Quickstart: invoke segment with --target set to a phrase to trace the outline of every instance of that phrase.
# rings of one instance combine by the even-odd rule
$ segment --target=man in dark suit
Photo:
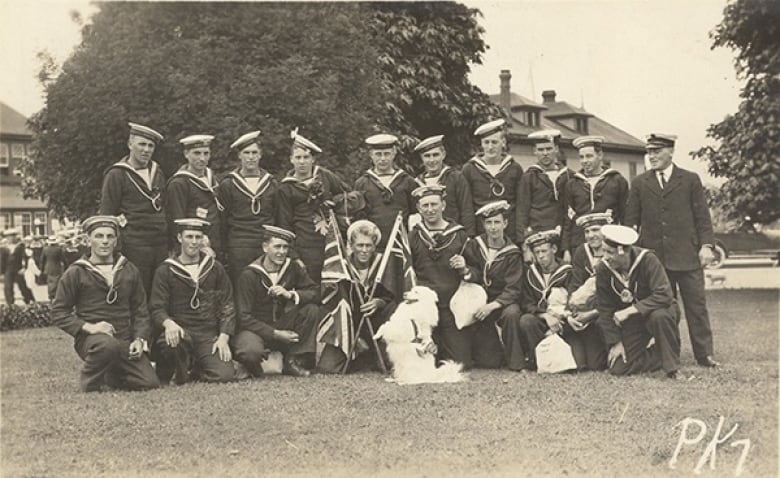
[[[62,245],[58,241],[57,236],[51,236],[48,241],[41,254],[41,269],[46,276],[49,301],[52,303],[56,294],[56,289],[60,278],[66,266],[64,253]]]
[[[25,303],[30,304],[35,301],[34,296],[32,292],[27,285],[24,276],[24,272],[27,266],[29,259],[26,254],[25,245],[19,238],[21,232],[21,228],[13,228],[5,231],[5,235],[9,240],[9,255],[4,271],[4,292],[6,304],[10,305],[14,305],[14,283],[18,286],[22,294]]]
[[[712,333],[705,300],[703,267],[712,261],[714,239],[710,215],[701,181],[697,174],[677,167],[672,161],[676,136],[663,134],[652,134],[647,137],[646,148],[651,169],[635,178],[632,183],[624,223],[639,229],[639,246],[653,249],[665,268],[675,296],[678,288],[683,300],[686,319],[695,358],[701,366],[714,367],[719,364],[712,358],[713,350]]]

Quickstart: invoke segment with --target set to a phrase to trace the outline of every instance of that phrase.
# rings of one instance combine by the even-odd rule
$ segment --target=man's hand
[[[567,322],[572,329],[577,332],[583,330],[587,327],[587,323],[583,323],[579,321],[579,315],[568,315]]]
[[[611,368],[617,361],[620,357],[624,363],[626,363],[626,355],[625,351],[624,346],[621,341],[610,347],[608,354],[608,366]]]
[[[232,356],[230,348],[228,343],[229,339],[228,335],[224,333],[220,333],[219,337],[216,340],[212,348],[212,354],[219,352],[219,357],[221,361],[228,362],[232,360]]]
[[[699,254],[699,259],[702,267],[706,267],[712,263],[715,259],[713,249],[713,248],[708,246],[706,247],[701,247]]]
[[[544,313],[543,317],[547,324],[551,332],[557,334],[561,332],[562,328],[562,324],[560,320],[554,315],[549,313]]]
[[[138,360],[143,353],[143,342],[141,338],[137,338],[131,342],[129,346],[129,357],[128,355],[129,360]]]
[[[367,302],[360,306],[360,311],[364,316],[369,317],[373,315],[379,308],[383,306],[384,302],[380,299],[376,298]]]
[[[485,319],[494,311],[501,308],[500,304],[494,301],[486,304],[486,305],[480,307],[476,312],[475,317],[478,321],[482,321]]]
[[[565,250],[563,254],[562,261],[562,263],[566,264],[570,264],[571,262],[571,254],[569,250]]]
[[[293,296],[291,292],[287,290],[283,287],[278,285],[275,285],[269,288],[269,294],[273,297],[280,297],[289,300],[293,298]]]
[[[616,311],[614,314],[613,319],[615,321],[616,325],[621,326],[623,322],[632,316],[639,313],[637,309],[633,305],[624,309]]]
[[[163,323],[164,328],[165,340],[167,345],[173,348],[177,347],[181,340],[184,336],[184,330],[175,322],[171,319],[166,319]]]
[[[468,273],[468,269],[466,266],[466,261],[462,255],[457,254],[451,257],[449,261],[449,266],[453,269],[458,271],[464,276]]]
[[[113,337],[116,332],[114,328],[110,323],[103,321],[95,323],[91,323],[87,322],[82,326],[82,330],[86,332],[91,335],[98,334],[105,334]]]
[[[296,332],[288,330],[274,330],[274,337],[275,339],[285,343],[296,343],[300,340],[299,336]]]

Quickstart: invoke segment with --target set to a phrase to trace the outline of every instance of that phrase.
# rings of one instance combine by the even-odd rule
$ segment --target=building
[[[508,142],[509,154],[526,169],[537,161],[533,153],[533,143],[526,138],[530,132],[545,129],[558,129],[562,133],[561,150],[568,166],[575,170],[579,170],[578,151],[571,145],[574,138],[585,135],[599,135],[605,138],[603,146],[605,161],[630,181],[638,174],[644,173],[644,142],[593,114],[558,99],[554,90],[547,90],[542,93],[543,103],[538,103],[512,92],[510,86],[511,74],[509,70],[502,70],[500,76],[500,94],[490,95],[491,100],[502,107],[508,114]]]
[[[22,178],[19,169],[20,163],[27,157],[29,145],[32,141],[32,133],[27,127],[27,120],[23,115],[4,103],[0,101],[0,229],[6,229],[12,227],[22,227],[22,236],[33,235],[48,235],[51,230],[51,222],[48,207],[41,201],[37,199],[23,199],[21,187]]]

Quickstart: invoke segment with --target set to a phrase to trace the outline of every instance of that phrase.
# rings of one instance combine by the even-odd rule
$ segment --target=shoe
[[[311,375],[311,372],[302,367],[293,356],[289,358],[285,357],[284,362],[282,373],[288,375],[299,377],[307,377]]]
[[[677,371],[673,371],[671,372],[667,372],[666,374],[666,378],[670,380],[679,381],[684,381],[687,379]]]
[[[703,359],[697,361],[699,365],[705,367],[714,368],[720,366],[720,363],[714,360],[711,356],[708,356]]]

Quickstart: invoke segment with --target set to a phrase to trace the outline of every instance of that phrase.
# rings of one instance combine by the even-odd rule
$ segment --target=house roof
[[[0,101],[0,134],[16,135],[23,136],[32,136],[32,133],[27,126],[27,118],[23,115],[5,103]]]
[[[601,118],[585,110],[574,106],[564,101],[549,102],[542,104],[536,103],[524,97],[510,92],[511,106],[513,112],[521,108],[515,108],[522,106],[535,106],[540,108],[540,125],[531,127],[524,123],[523,115],[512,113],[508,131],[511,136],[525,138],[531,132],[544,129],[557,129],[561,131],[563,141],[569,143],[575,138],[584,135],[561,121],[572,116],[585,116],[588,121],[588,134],[604,136],[605,140],[604,145],[609,148],[626,149],[639,152],[644,152],[644,142]],[[495,104],[500,104],[500,95],[494,94],[489,97]]]
[[[547,109],[547,106],[537,103],[525,97],[512,92],[510,92],[510,108],[513,110],[517,108],[531,108],[536,109],[543,110]],[[500,94],[489,95],[491,101],[497,104],[500,104]]]

